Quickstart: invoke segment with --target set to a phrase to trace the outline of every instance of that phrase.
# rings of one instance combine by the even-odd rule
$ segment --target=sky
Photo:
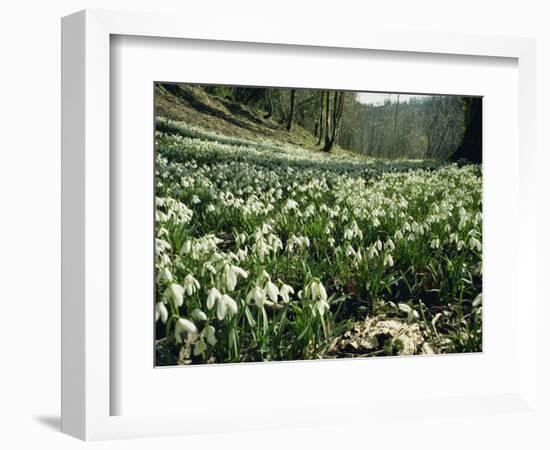
[[[369,104],[380,105],[384,104],[385,100],[389,99],[394,103],[397,99],[397,94],[395,93],[391,94],[387,93],[377,93],[361,92],[357,94],[357,100],[362,103]],[[425,95],[404,94],[400,94],[399,98],[400,102],[405,102],[414,97],[420,98],[429,97]]]

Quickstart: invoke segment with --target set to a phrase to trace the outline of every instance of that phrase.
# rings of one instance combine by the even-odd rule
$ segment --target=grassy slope
[[[282,124],[272,118],[264,119],[265,112],[260,110],[236,103],[227,99],[207,94],[201,89],[191,85],[175,84],[174,85],[156,86],[155,91],[156,115],[179,121],[227,136],[249,139],[256,139],[261,138],[285,143],[289,143],[311,149],[315,149],[315,139],[309,132],[297,124],[293,125],[291,132],[287,132]]]

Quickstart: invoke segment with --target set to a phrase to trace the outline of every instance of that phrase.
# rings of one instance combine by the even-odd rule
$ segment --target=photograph
[[[150,263],[155,276],[154,315],[154,366],[167,366],[472,353],[482,352],[482,159],[483,97],[404,92],[356,91],[298,87],[271,87],[191,84],[175,81],[154,82],[154,210],[155,260]]]

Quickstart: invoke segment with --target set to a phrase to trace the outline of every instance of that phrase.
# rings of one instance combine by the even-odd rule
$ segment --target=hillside
[[[265,119],[266,112],[256,108],[234,102],[230,99],[210,94],[196,85],[174,84],[156,84],[155,89],[155,115],[181,122],[223,135],[228,136],[247,139],[266,139],[283,143],[289,143],[311,149],[315,149],[315,140],[312,134],[296,123],[290,132],[286,131],[284,125],[273,118]]]

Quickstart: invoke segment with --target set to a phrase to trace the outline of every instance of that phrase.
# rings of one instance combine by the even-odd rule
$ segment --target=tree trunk
[[[271,93],[271,89],[267,89],[268,104],[269,108],[267,113],[264,115],[264,119],[268,119],[272,116],[273,112],[273,101]]]
[[[296,91],[295,89],[291,89],[290,94],[290,109],[286,126],[286,130],[289,131],[291,130],[292,126],[293,119],[295,106],[295,101]]]
[[[330,116],[329,118],[330,110],[330,92],[326,90],[325,95],[326,100],[325,107],[325,131],[324,129],[325,135],[324,134],[325,149],[329,140],[330,132],[329,125],[330,127]]]
[[[392,156],[395,156],[396,151],[397,121],[398,112],[399,106],[399,100],[400,96],[401,95],[397,94],[397,99],[395,111],[394,120],[393,140],[392,151]]]
[[[319,134],[317,144],[318,146],[321,145],[322,140],[324,136],[324,117],[323,113],[324,109],[325,93],[324,91],[321,91],[320,105],[319,118]]]
[[[337,138],[344,104],[344,93],[335,91],[333,98],[332,123],[331,128],[331,132],[325,140],[325,145],[323,149],[324,151],[329,152],[331,151]]]
[[[451,161],[465,160],[472,163],[478,164],[482,163],[482,98],[465,98],[466,106],[465,111],[467,116],[465,121],[466,127],[461,143],[454,153],[450,157]]]

